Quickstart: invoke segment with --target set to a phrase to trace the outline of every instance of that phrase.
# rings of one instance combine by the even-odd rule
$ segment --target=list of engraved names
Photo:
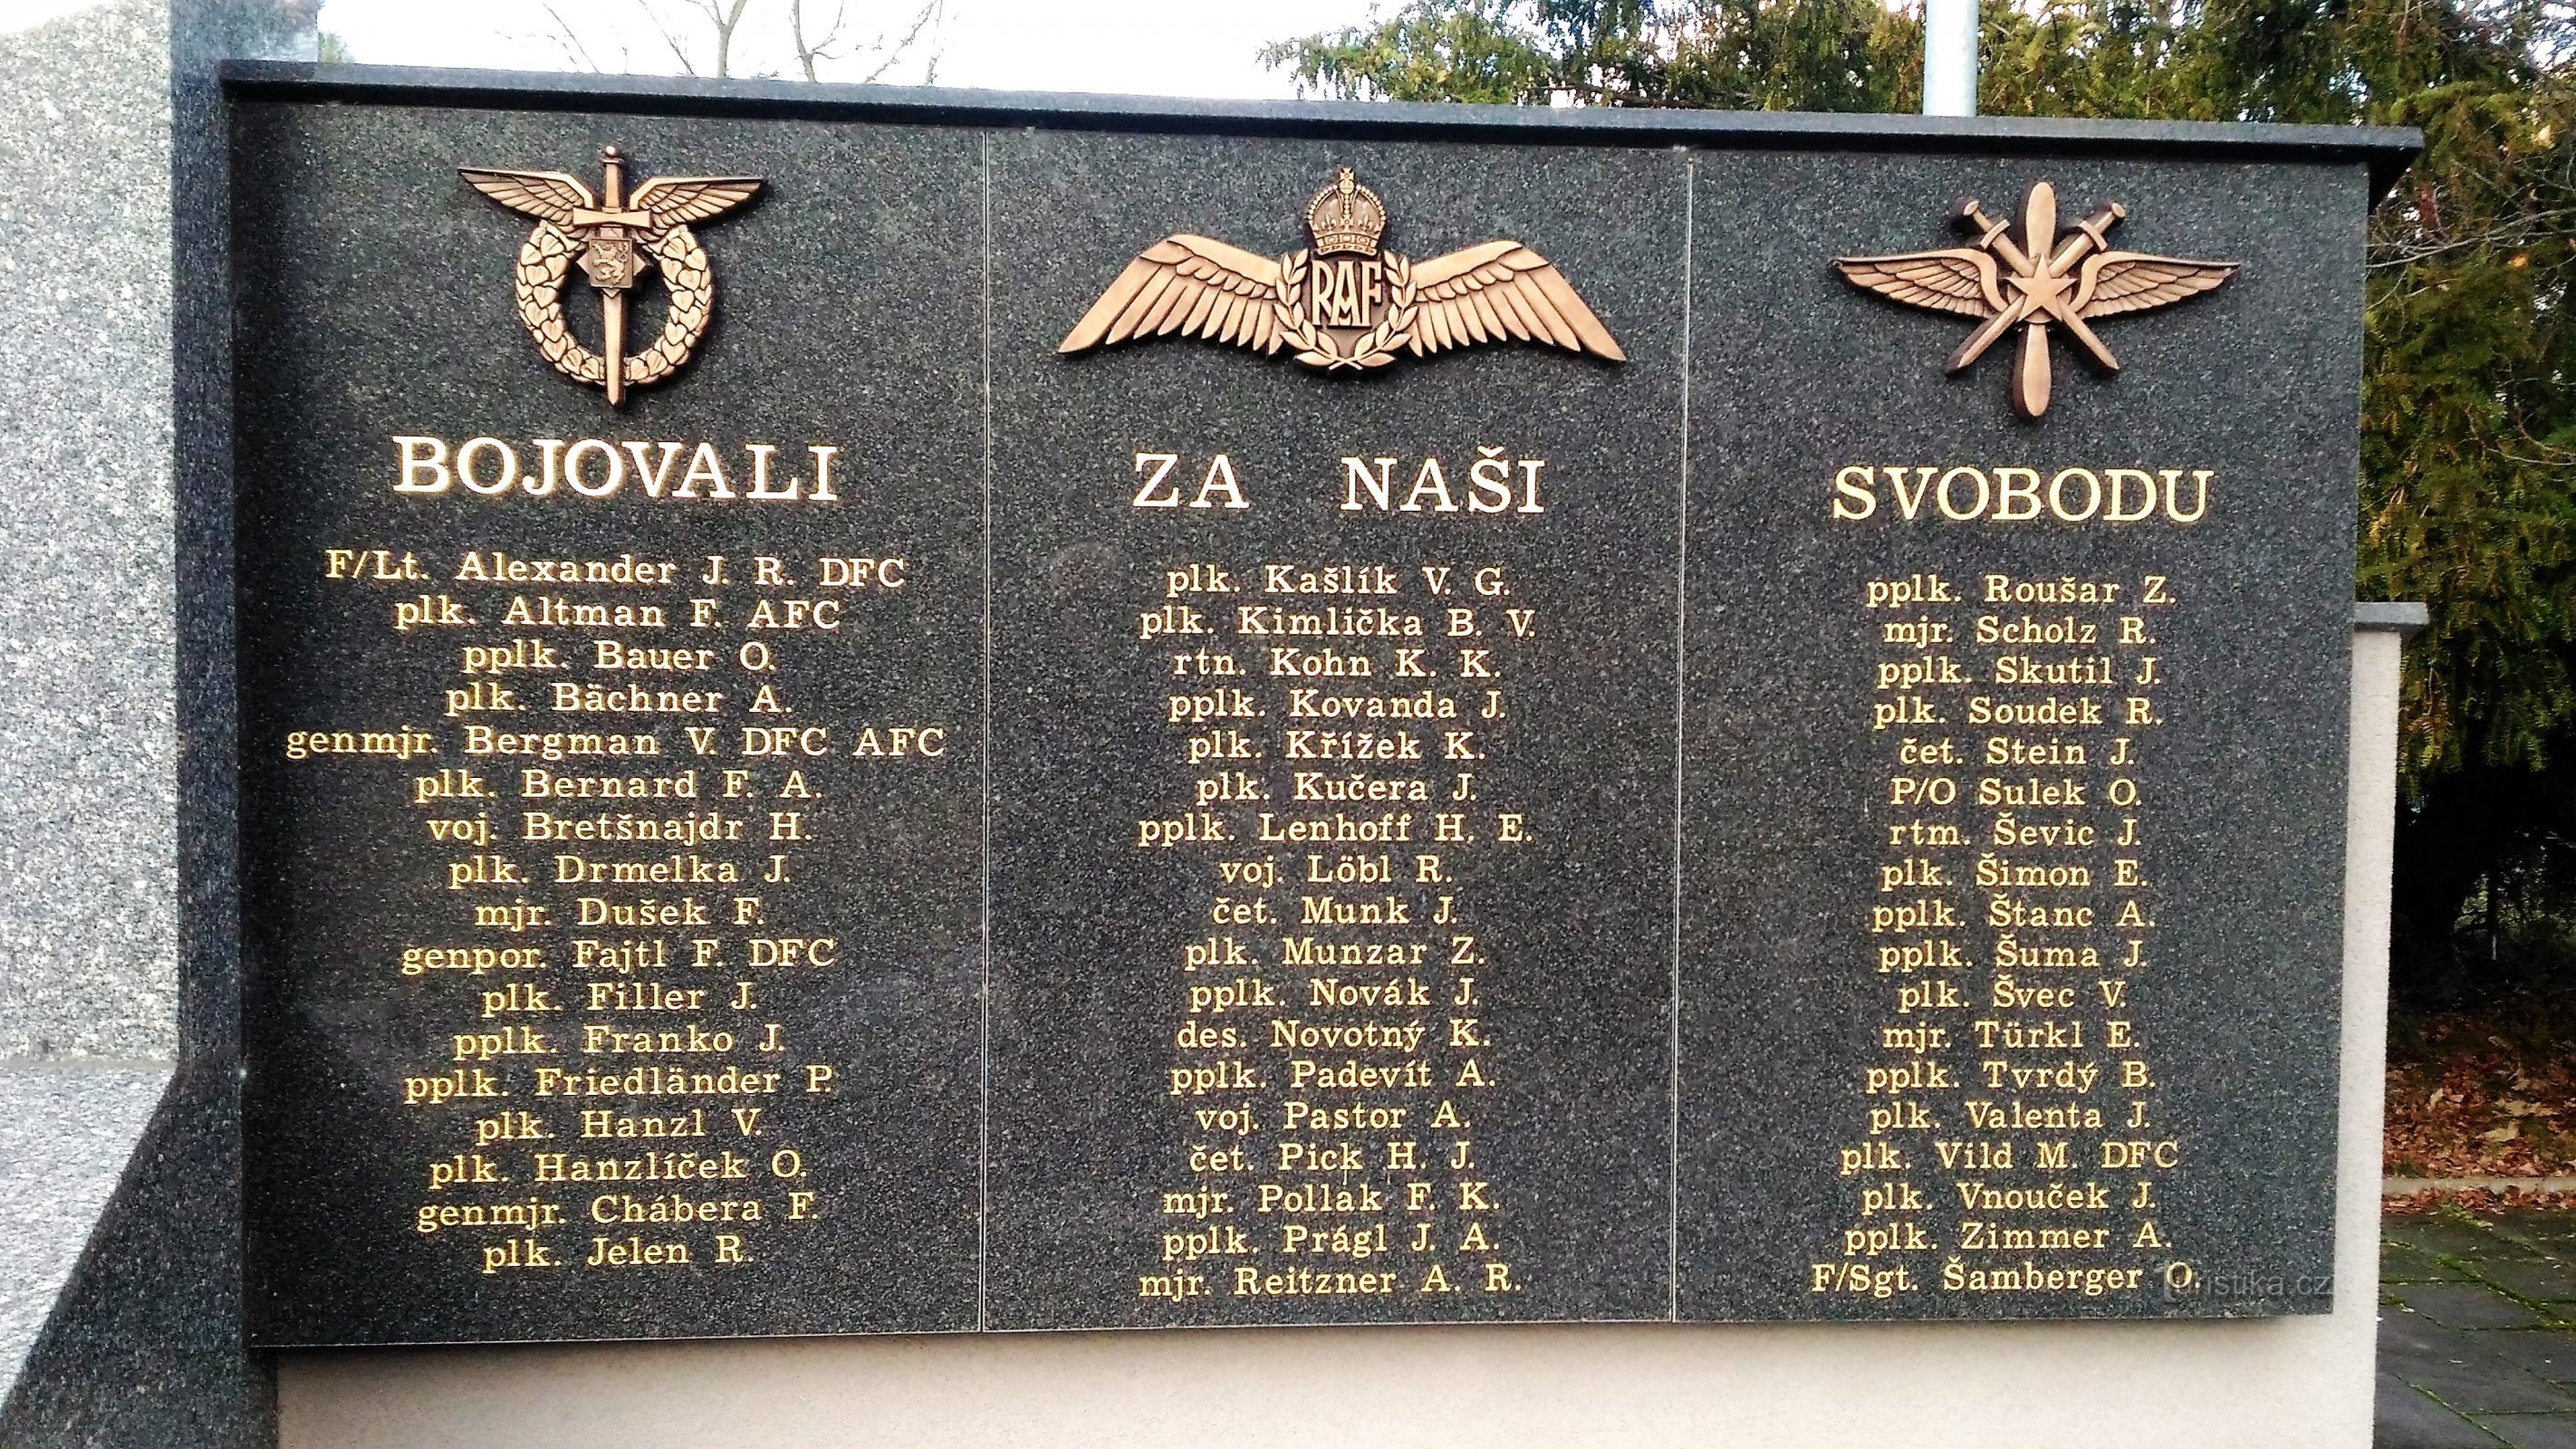
[[[1513,1068],[1482,1014],[1487,995],[1509,989],[1511,948],[1480,921],[1487,857],[1527,847],[1537,826],[1479,776],[1510,741],[1517,647],[1543,625],[1509,569],[1452,558],[1435,562],[1245,558],[1183,561],[1137,610],[1137,640],[1169,687],[1155,703],[1168,730],[1171,792],[1134,830],[1144,869],[1194,876],[1209,901],[1198,931],[1171,946],[1170,1146],[1158,1165],[1164,1230],[1145,1244],[1137,1291],[1144,1298],[1427,1298],[1515,1291],[1504,1197],[1477,1155],[1487,1090]]]
[[[2001,497],[2120,514],[2146,542],[2100,567],[2014,571],[1889,531],[1819,610],[1802,578],[1783,606],[1861,643],[1800,661],[1837,712],[1799,744],[1864,790],[1848,835],[1801,815],[1779,839],[1818,852],[1794,891],[1740,891],[1697,906],[1699,929],[1754,909],[1818,910],[1818,936],[1775,916],[1806,998],[1742,977],[1684,980],[1718,955],[1688,945],[1695,863],[1657,790],[1673,761],[1671,675],[1620,665],[1668,641],[1673,598],[1566,555],[1608,511],[1535,449],[1339,460],[1260,478],[1228,456],[1135,451],[1115,488],[979,580],[968,525],[911,534],[847,515],[836,447],[392,437],[388,510],[330,526],[266,566],[312,600],[368,687],[285,702],[252,746],[299,809],[284,917],[319,940],[317,1006],[283,997],[313,1056],[261,1061],[312,1086],[261,1098],[369,1126],[363,1155],[315,1154],[326,1210],[390,1252],[394,1272],[579,1315],[580,1282],[661,1283],[715,1315],[828,1266],[896,1274],[925,1222],[949,1245],[904,1316],[807,1322],[938,1327],[1726,1316],[1664,1298],[1691,1208],[1661,1115],[1728,1132],[1751,1107],[1678,1097],[1684,1077],[1723,1094],[1725,1053],[1809,1105],[1764,1141],[1774,1256],[1726,1266],[1791,1316],[2164,1312],[2241,1263],[2169,1200],[2194,1185],[2208,1130],[2172,1093],[2173,939],[2213,908],[2171,882],[2173,754],[2211,709],[2182,620],[2207,579],[2180,542],[2211,510],[2211,471],[2079,470]],[[1946,485],[1854,467],[1837,476],[1826,522],[1850,536]],[[624,491],[657,508],[608,546],[544,506]],[[1799,1035],[1761,1062],[1757,1034],[1835,1012],[1849,1036]],[[1672,1020],[1694,990],[1729,1015],[1719,1034]],[[1797,695],[1740,672],[1725,684],[1766,709]],[[1855,873],[1856,894],[1818,896],[1818,870]]]
[[[373,814],[403,810],[397,938],[370,967],[422,1028],[382,1084],[421,1151],[404,1197],[383,1207],[463,1274],[540,1275],[731,1267],[799,1253],[803,1235],[829,1216],[863,1210],[846,1175],[815,1172],[848,1065],[807,1037],[799,1013],[854,986],[844,940],[855,928],[813,852],[870,829],[874,777],[891,768],[939,768],[953,724],[837,715],[817,683],[849,659],[870,620],[908,592],[950,586],[897,553],[436,550],[358,537],[303,559],[335,606],[366,622],[381,652],[428,685],[367,720],[314,719],[273,743],[303,785]],[[834,448],[811,447],[794,477],[763,448],[746,457],[684,446],[399,438],[401,489],[416,496],[612,488],[630,471],[681,499],[743,492],[830,505]]]
[[[1849,694],[1876,758],[1874,892],[1852,907],[1868,946],[1852,967],[1875,985],[1874,1048],[1850,1066],[1850,1109],[1832,1149],[1842,1215],[1806,1272],[1810,1294],[1944,1300],[1946,1316],[1976,1316],[1979,1303],[2121,1299],[2189,1292],[2199,1275],[2192,1248],[2160,1226],[2159,1184],[2191,1151],[2159,1096],[2158,1041],[2140,1023],[2159,1010],[2163,918],[2182,907],[2161,890],[2159,789],[2176,786],[2157,758],[2178,711],[2206,707],[2164,650],[2182,594],[2202,581],[2174,570],[2032,574],[1936,567],[1855,580],[1851,598],[1872,648]],[[2208,513],[2210,471],[2067,468],[2045,491],[2047,506],[2070,523],[2108,516],[2128,525],[2185,529]],[[1838,477],[1835,517],[1856,522],[1884,502],[1903,508],[1906,469],[1882,501],[1871,468]],[[1919,470],[1914,498],[1947,485],[1953,511],[1995,485]],[[2040,518],[2040,473],[2005,468],[2002,484]]]

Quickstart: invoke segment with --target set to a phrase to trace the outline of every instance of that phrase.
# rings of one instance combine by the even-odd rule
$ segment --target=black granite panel
[[[241,104],[234,139],[245,1131],[253,1340],[262,1344],[603,1338],[780,1332],[1590,1319],[2183,1316],[2319,1311],[2328,1303],[2362,157],[2141,154],[2161,133],[1942,134],[1979,154],[1807,152],[1795,127],[1752,127],[1740,152],[1647,149],[1615,125],[1406,138],[1392,119],[1141,112],[1067,118],[1067,129],[884,124],[1032,114],[860,99],[631,98],[698,115]],[[1308,200],[1345,165],[1385,200],[1386,246],[1418,263],[1496,237],[1535,247],[1624,348],[1625,362],[1488,344],[1334,375],[1238,347],[1164,336],[1073,356],[1055,350],[1139,250],[1176,231],[1302,254]],[[621,411],[555,373],[521,328],[512,265],[528,227],[458,181],[461,164],[596,174],[613,141],[652,175],[751,173],[769,190],[752,208],[705,224],[717,320],[677,379]],[[1977,319],[1905,309],[1847,286],[1827,265],[1961,240],[1940,219],[1954,196],[2017,216],[2030,183],[2055,181],[2070,222],[2097,198],[2128,208],[2117,242],[2243,264],[2214,295],[2097,323],[2125,371],[2090,373],[2058,342],[2053,407],[2014,417],[2005,390],[2013,343],[1946,379],[1940,362]],[[706,445],[748,494],[749,444],[812,488],[826,446],[838,501],[400,492],[507,444],[539,488],[588,437],[593,463]],[[652,571],[585,583],[506,575],[495,554]],[[399,469],[398,437],[443,452],[425,475]],[[573,336],[595,342],[588,289],[569,288]]]
[[[980,148],[971,133],[812,124],[250,105],[238,118],[240,616],[252,1333],[264,1343],[636,1337],[965,1327],[975,1322],[980,959]],[[548,367],[513,311],[513,262],[530,226],[465,187],[460,164],[568,171],[598,182],[601,144],[621,145],[646,176],[753,174],[769,184],[753,208],[699,226],[717,278],[716,320],[685,374],[617,411]],[[547,438],[715,449],[736,499],[648,497],[638,477],[607,498],[397,494],[394,435],[505,441],[538,483]],[[651,584],[459,577],[495,555],[670,565]],[[777,473],[813,485],[812,445],[834,447],[838,503],[750,501],[752,443],[777,446]],[[413,730],[429,745],[411,757],[287,752],[294,731]],[[655,712],[562,708],[561,688],[642,686],[652,693],[723,692],[722,703]],[[404,970],[408,948],[534,948],[537,965]],[[694,793],[596,798],[528,795],[535,771]],[[659,755],[587,756],[569,735],[648,739]],[[576,334],[596,346],[597,303],[577,276],[567,293]],[[821,559],[904,560],[901,588],[871,569],[836,580]],[[679,651],[641,669],[610,667],[601,644]],[[534,1204],[547,1226],[471,1225],[506,1204]],[[659,607],[586,623],[554,606]],[[476,751],[476,729],[523,738],[521,752]],[[663,322],[651,299],[635,318],[639,343]],[[554,839],[531,837],[529,812],[554,816]]]
[[[1677,153],[1000,133],[994,143],[993,1086],[988,1306],[994,1327],[1660,1317],[1666,1312],[1667,1120],[1675,586],[1686,164]],[[1392,215],[1385,246],[1418,259],[1506,236],[1549,256],[1626,347],[1625,366],[1519,345],[1404,359],[1374,375],[1323,376],[1280,356],[1166,337],[1066,359],[1051,350],[1138,250],[1172,232],[1200,232],[1271,257],[1303,248],[1307,200],[1349,165]],[[1505,462],[1507,510],[1469,506],[1479,457]],[[1346,454],[1392,479],[1387,507],[1348,481]],[[1179,507],[1136,506],[1162,461],[1168,454]],[[1415,487],[1436,458],[1454,509]],[[1222,455],[1247,507],[1208,485]],[[1544,460],[1533,513],[1522,462]]]
[[[1690,510],[1680,1062],[1679,1309],[1685,1318],[2206,1316],[2323,1311],[2329,1304],[2361,217],[2367,200],[2360,168],[2115,163],[2035,156],[1940,161],[1851,156],[1712,155],[1703,160],[1695,247],[1694,471]],[[1940,367],[1976,320],[1896,306],[1847,285],[1826,262],[1964,242],[1941,219],[1964,193],[2018,220],[2026,187],[2054,181],[2070,224],[2096,201],[2119,200],[2116,244],[2243,269],[2218,292],[2095,324],[2126,369],[2115,380],[2076,362],[2061,336],[2053,404],[2042,421],[2014,417],[2005,401],[2013,338],[1962,376]],[[2208,472],[2198,521],[2059,522],[2045,502],[2062,469]],[[1952,467],[2035,470],[2041,501],[1954,520],[1939,501]],[[1849,480],[1875,497],[1869,518],[1837,518],[1838,469],[1877,469]],[[1974,477],[1949,483],[1951,512],[1976,515]],[[2036,712],[1980,722],[1978,699]],[[2069,477],[2063,502],[2084,513],[2085,478]],[[2011,682],[2026,659],[2055,683]],[[1903,466],[1916,514],[1885,470]]]

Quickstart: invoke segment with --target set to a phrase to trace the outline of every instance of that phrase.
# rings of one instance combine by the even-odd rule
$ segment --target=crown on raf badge
[[[1352,254],[1374,257],[1388,218],[1380,199],[1372,189],[1357,183],[1353,169],[1341,167],[1335,180],[1315,195],[1307,208],[1306,222],[1317,256]]]

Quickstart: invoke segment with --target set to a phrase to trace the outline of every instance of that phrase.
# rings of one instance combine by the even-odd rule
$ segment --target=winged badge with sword
[[[548,362],[573,380],[603,387],[611,405],[622,405],[628,388],[658,381],[679,370],[703,335],[712,314],[713,284],[709,259],[688,224],[716,219],[751,199],[764,183],[750,177],[665,177],[648,180],[625,194],[623,154],[612,145],[602,149],[603,187],[598,196],[571,174],[460,167],[461,176],[485,197],[538,222],[519,253],[515,282],[518,313]],[[626,297],[650,267],[661,270],[669,298],[663,327],[652,343],[639,351],[628,351]],[[575,261],[602,298],[601,350],[594,353],[571,335],[560,292]]]
[[[2107,233],[2128,214],[2119,203],[2104,203],[2060,235],[2055,189],[2043,180],[2031,187],[2025,202],[2021,241],[2014,240],[2010,221],[1991,217],[1973,198],[1958,203],[1954,219],[1978,235],[1971,247],[1888,255],[1837,258],[1834,265],[1853,284],[1907,305],[1981,318],[1983,323],[1951,355],[1946,369],[1953,374],[1971,365],[2016,325],[2023,329],[2011,383],[2013,404],[2022,417],[2037,418],[2048,409],[2051,387],[2050,331],[2060,326],[2103,372],[2118,372],[2120,362],[2089,324],[2092,319],[2159,308],[2221,286],[2240,265],[2111,249]]]

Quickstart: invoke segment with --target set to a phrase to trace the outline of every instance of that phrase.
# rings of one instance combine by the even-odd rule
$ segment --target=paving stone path
[[[2452,1214],[2389,1218],[2383,1222],[2376,1445],[2383,1449],[2576,1449],[2576,1213],[2509,1213],[2492,1226]]]

